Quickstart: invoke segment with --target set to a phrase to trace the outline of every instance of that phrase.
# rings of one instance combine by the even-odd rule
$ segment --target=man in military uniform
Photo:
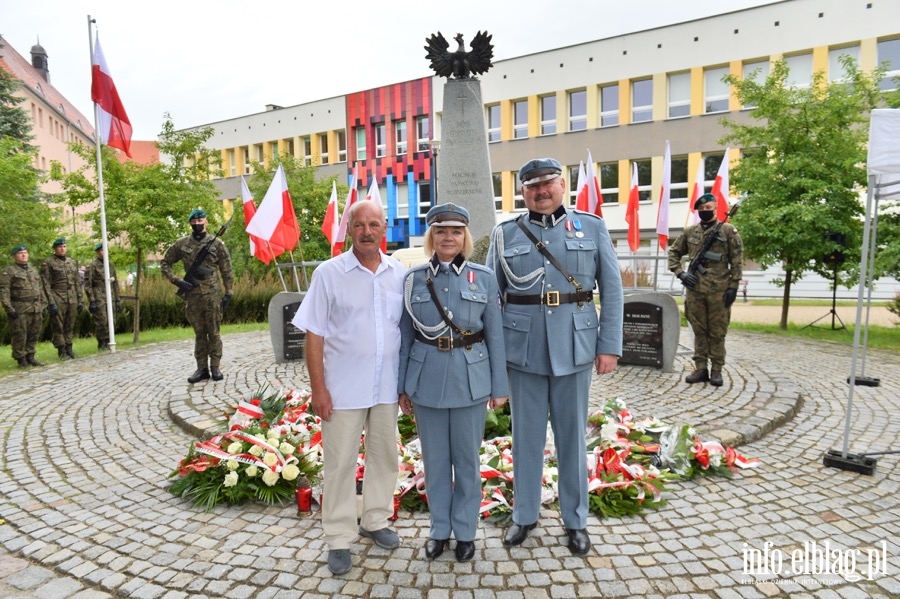
[[[698,212],[700,223],[687,226],[668,250],[668,269],[679,278],[686,289],[685,314],[694,334],[694,371],[684,379],[689,384],[708,382],[714,386],[723,386],[722,370],[725,363],[725,339],[730,320],[730,309],[736,298],[742,278],[743,247],[741,238],[736,228],[728,222],[719,223],[716,218],[717,200],[712,194],[704,194],[695,201],[694,207]],[[701,267],[694,274],[683,269],[682,256],[688,256],[691,262],[698,260]],[[709,235],[715,235],[715,239],[703,256],[697,256]]]
[[[67,256],[67,246],[65,238],[58,238],[53,243],[53,255],[45,260],[41,266],[41,277],[49,311],[53,344],[57,349],[59,357],[63,360],[75,359],[72,347],[74,328],[77,314],[84,309],[82,283],[75,261]]]
[[[223,241],[207,234],[207,215],[203,209],[194,209],[188,217],[193,234],[178,240],[165,252],[161,265],[161,271],[166,278],[186,294],[185,314],[195,333],[195,346],[194,353],[198,369],[187,379],[190,384],[211,378],[216,381],[224,379],[219,365],[223,354],[220,330],[222,316],[232,297],[233,277],[229,253]],[[187,274],[195,263],[199,254],[208,246],[208,253],[197,266],[196,278],[189,281],[175,276],[172,266],[180,260]],[[224,286],[224,295],[220,294]]]
[[[99,351],[109,350],[109,344],[110,340],[104,262],[104,247],[102,242],[93,247],[97,255],[89,265],[85,274],[85,291],[87,296],[89,310],[93,316]],[[121,308],[118,285],[114,269],[110,266],[110,290],[115,312],[119,312]]]
[[[529,160],[518,172],[528,213],[494,227],[486,264],[494,270],[504,302],[503,317],[506,357],[509,375],[515,473],[513,521],[504,538],[505,545],[520,545],[536,525],[540,508],[545,444],[548,416],[556,442],[559,477],[559,503],[571,553],[584,556],[592,545],[586,530],[588,503],[585,436],[592,365],[600,375],[613,372],[622,353],[624,295],[616,253],[604,220],[592,214],[566,209],[562,201],[569,195],[559,162],[551,157]],[[597,286],[601,308],[598,315],[592,291]]]
[[[20,368],[45,365],[35,358],[36,346],[42,327],[42,310],[45,306],[44,295],[39,272],[28,264],[29,256],[27,248],[23,243],[12,248],[11,254],[15,263],[0,272],[0,301],[7,315],[11,337],[12,355]]]

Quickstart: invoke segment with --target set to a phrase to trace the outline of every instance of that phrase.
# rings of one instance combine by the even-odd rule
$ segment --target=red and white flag
[[[698,198],[705,193],[705,176],[704,161],[701,157],[698,167],[695,179],[690,198],[689,210],[688,212],[686,226],[699,223],[700,221],[698,213],[695,207],[695,203]]]
[[[728,160],[729,148],[726,147],[711,193],[716,197],[717,203],[716,216],[718,221],[725,221],[730,208],[729,203],[729,190],[730,186],[729,179],[729,162]]]
[[[576,189],[577,191],[575,209],[586,212],[588,211],[588,194],[586,174],[584,162],[581,160],[579,167]]]
[[[594,164],[590,150],[588,150],[588,161],[586,165],[586,175],[588,191],[588,211],[598,216],[602,217],[602,212],[601,207],[603,203],[602,195],[600,191],[600,180],[595,171]]]
[[[381,198],[379,188],[376,179],[373,177],[367,193],[366,200],[376,201],[384,212],[384,205]],[[386,233],[382,238],[380,246],[382,253],[387,254],[387,237]]]
[[[350,181],[348,194],[342,214],[336,239],[332,242],[332,255],[336,256],[342,253],[347,231],[349,214],[350,207],[358,201],[358,164],[356,164]]]
[[[640,232],[638,214],[640,197],[639,197],[637,164],[632,162],[633,168],[630,193],[626,212],[625,219],[628,224],[628,241],[631,251],[634,252],[638,250],[640,246]]]
[[[336,181],[333,181],[333,188],[325,214],[321,228],[322,232],[332,247],[337,236],[339,226]]]
[[[92,57],[92,77],[91,94],[92,100],[98,107],[97,135],[100,142],[107,145],[121,150],[130,158],[130,143],[132,135],[132,127],[118,94],[99,42],[99,36],[97,36]]]
[[[284,252],[283,248],[276,247],[269,243],[248,232],[250,252],[252,255],[266,264],[269,264],[276,256]],[[256,213],[256,207],[254,203],[249,189],[243,176],[241,177],[242,195],[242,201],[245,230],[249,225]]]
[[[669,236],[669,216],[671,192],[671,157],[669,141],[667,139],[665,147],[662,182],[658,210],[656,231],[657,229],[659,248],[666,251]]]
[[[254,217],[247,226],[247,232],[270,244],[281,248],[285,251],[292,251],[296,246],[299,240],[299,226],[288,189],[283,166],[279,165],[271,184]]]

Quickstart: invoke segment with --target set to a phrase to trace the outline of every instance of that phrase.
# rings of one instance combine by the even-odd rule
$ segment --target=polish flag
[[[92,60],[92,77],[91,94],[92,100],[98,108],[97,112],[97,133],[99,142],[121,150],[129,157],[133,157],[130,153],[130,144],[132,133],[132,127],[118,94],[109,69],[102,51],[98,36],[96,40]]]
[[[639,197],[637,164],[632,162],[633,168],[631,186],[625,219],[628,224],[628,240],[629,246],[632,252],[637,251],[640,246],[640,234],[638,214],[640,197]]]
[[[358,164],[356,164],[349,185],[349,189],[347,199],[341,217],[337,235],[332,245],[332,255],[335,256],[342,253],[348,225],[349,211],[350,207],[358,201],[358,192],[357,188],[358,182]]]
[[[376,179],[373,177],[367,193],[366,200],[376,201],[384,212],[384,206]],[[383,254],[387,253],[387,233],[382,238],[380,248]]]
[[[271,184],[254,217],[246,227],[248,233],[274,246],[280,247],[285,251],[292,251],[296,246],[299,240],[299,226],[288,189],[283,166],[279,165]]]
[[[657,229],[659,247],[663,250],[666,250],[669,237],[669,217],[671,190],[671,158],[669,141],[667,139],[665,147],[662,182],[657,219]]]
[[[690,202],[686,225],[698,224],[700,221],[698,213],[694,206],[697,199],[705,193],[705,178],[704,160],[701,158],[698,167],[690,198]]]
[[[337,235],[339,225],[337,201],[337,196],[336,181],[333,181],[333,187],[329,202],[327,207],[321,228],[323,234],[332,246]]]
[[[586,173],[588,193],[588,211],[598,216],[602,217],[602,212],[601,207],[603,203],[602,195],[600,191],[600,181],[594,168],[594,164],[590,150],[588,150],[588,161],[586,167]]]
[[[586,212],[588,211],[588,192],[585,167],[584,162],[581,160],[579,167],[576,189],[577,191],[575,209]]]
[[[728,213],[730,209],[729,204],[729,164],[728,160],[729,148],[726,148],[714,183],[711,192],[716,197],[717,203],[716,217],[720,221],[725,221]]]
[[[283,253],[283,248],[273,246],[269,243],[253,235],[248,233],[250,250],[251,255],[268,265],[274,259],[277,254]],[[249,225],[256,213],[256,207],[254,203],[249,189],[243,176],[241,178],[243,212],[245,228]]]

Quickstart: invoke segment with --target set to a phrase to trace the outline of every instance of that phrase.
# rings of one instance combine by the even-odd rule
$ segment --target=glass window
[[[496,172],[492,174],[492,185],[494,201],[495,211],[500,213],[502,210],[502,173]]]
[[[499,103],[487,107],[488,138],[488,142],[499,142],[501,139],[501,111]]]
[[[263,144],[259,144],[254,147],[256,147],[257,161],[260,163],[264,163],[264,146]]]
[[[668,118],[674,118],[690,116],[690,72],[671,74],[668,77]]]
[[[357,150],[357,155],[356,160],[366,160],[366,142],[365,127],[357,127],[355,130]]]
[[[550,135],[555,134],[557,130],[556,123],[556,96],[554,95],[540,97],[541,122],[540,120],[541,131],[541,135]]]
[[[249,146],[244,146],[242,149],[244,167],[243,168],[243,174],[250,174],[250,151]]]
[[[341,129],[336,132],[337,136],[338,144],[338,162],[347,162],[347,148],[345,130]]]
[[[879,88],[884,91],[893,90],[897,88],[897,84],[894,80],[895,77],[900,77],[900,39],[879,41],[877,45],[877,62],[880,66],[884,62],[888,63],[888,70],[879,84]]]
[[[829,50],[829,65],[828,67],[829,81],[844,81],[847,77],[846,70],[841,62],[841,57],[846,55],[850,57],[857,66],[859,65],[859,45]]]
[[[374,126],[375,140],[375,154],[376,158],[383,157],[387,155],[387,149],[386,128],[384,123],[379,123]]]
[[[396,155],[405,155],[407,152],[407,135],[406,120],[401,120],[399,121],[395,121],[394,128],[395,126],[395,137]]]
[[[417,145],[418,151],[429,151],[430,147],[429,143],[431,138],[430,125],[429,116],[420,116],[416,118]]]
[[[278,142],[270,142],[270,156],[274,158],[278,157],[279,153],[278,146]]]
[[[642,202],[651,200],[651,194],[652,188],[651,184],[652,180],[652,163],[649,159],[633,161],[637,164],[639,198]]]
[[[805,88],[810,86],[812,80],[813,70],[812,53],[808,53],[785,57],[785,63],[789,70],[786,83],[790,87],[801,88]]]
[[[730,88],[729,84],[721,80],[729,74],[729,67],[721,67],[719,68],[709,69],[704,72],[704,112],[707,113],[727,112],[729,108],[729,94]]]
[[[328,143],[328,138],[327,134],[319,134],[319,143],[321,162],[323,164],[329,164]]]
[[[604,204],[614,204],[619,202],[619,162],[609,162],[599,164],[599,172],[601,192]]]
[[[528,138],[528,104],[527,100],[513,102],[514,128],[514,139]]]
[[[578,131],[587,129],[587,95],[585,90],[582,90],[569,93],[569,131]]]
[[[703,154],[704,176],[704,192],[709,192],[718,174],[721,163],[724,158],[724,153],[717,154]]]
[[[579,167],[578,165],[567,166],[568,174],[566,178],[568,184],[569,198],[568,207],[575,207],[577,202]]]
[[[769,74],[770,68],[769,62],[766,60],[759,61],[745,62],[742,68],[742,78],[745,80],[751,80],[761,85],[763,85]],[[745,104],[743,108],[750,108],[755,107],[752,105]]]
[[[646,79],[632,82],[632,122],[636,123],[641,122],[652,121],[652,79]]]
[[[601,87],[600,94],[600,99],[601,103],[600,110],[600,123],[601,127],[610,126],[615,126],[619,124],[619,86],[616,84]]]
[[[228,158],[229,164],[230,176],[236,176],[237,172],[236,171],[236,154],[234,148],[228,149]]]
[[[312,165],[312,151],[311,136],[306,136],[302,138],[303,152],[303,160],[305,165]]]
[[[671,162],[671,176],[670,199],[684,198],[685,199],[689,197],[688,192],[688,160],[687,156],[673,156]]]

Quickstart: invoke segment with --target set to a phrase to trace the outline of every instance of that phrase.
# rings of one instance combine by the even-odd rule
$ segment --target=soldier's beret
[[[61,237],[59,238],[58,238],[53,242],[52,247],[55,248],[61,245],[66,245],[66,241],[65,238]]]
[[[426,216],[426,223],[430,226],[434,225],[447,226],[468,226],[469,220],[469,213],[465,208],[451,203],[447,203],[434,206],[429,210]]]
[[[711,202],[717,202],[716,198],[713,194],[709,193],[705,193],[697,198],[694,203],[694,211],[698,209],[700,205]]]
[[[103,249],[103,243],[101,242],[94,246],[94,251],[98,251]]]
[[[203,219],[207,218],[207,215],[204,209],[197,208],[190,212],[188,220]]]
[[[523,185],[526,186],[553,179],[561,175],[562,171],[562,167],[556,159],[550,158],[539,158],[530,160],[523,165],[519,170],[518,176]]]
[[[27,246],[24,244],[20,244],[13,247],[10,253],[12,255],[14,255],[21,251],[27,250]]]

